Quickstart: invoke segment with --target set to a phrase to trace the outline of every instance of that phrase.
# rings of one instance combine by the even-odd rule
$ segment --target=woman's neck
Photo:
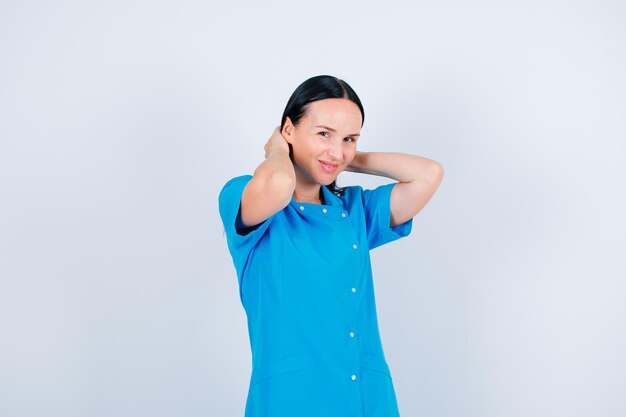
[[[296,185],[296,189],[294,191],[294,199],[298,202],[304,202],[316,204],[324,204],[323,199],[323,193],[320,184],[313,184],[309,186],[300,186]]]

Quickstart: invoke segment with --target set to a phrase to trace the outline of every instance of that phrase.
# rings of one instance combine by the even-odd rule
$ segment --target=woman
[[[265,159],[252,174],[231,178],[219,194],[219,210],[225,228],[229,250],[238,276],[240,300],[246,312],[252,353],[252,370],[245,410],[245,417],[294,417],[399,416],[391,374],[383,352],[378,327],[369,250],[408,235],[412,227],[412,219],[429,201],[442,180],[443,170],[441,164],[428,159],[402,153],[358,152],[357,145],[364,118],[363,107],[357,95],[345,81],[325,74],[305,80],[293,93],[286,106],[281,122],[265,145]],[[344,170],[388,177],[397,181],[366,190],[357,185],[339,188],[336,183],[337,175]]]

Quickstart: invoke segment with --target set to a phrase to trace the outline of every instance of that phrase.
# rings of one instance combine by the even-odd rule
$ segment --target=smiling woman
[[[363,106],[356,92],[343,80],[327,75],[322,75],[309,78],[298,86],[289,99],[283,112],[280,128],[281,132],[290,145],[302,142],[297,140],[306,134],[310,136],[318,135],[318,137],[336,141],[340,138],[350,137],[356,152],[356,143],[365,118]],[[343,190],[336,185],[336,175],[330,184],[324,184],[336,194],[340,196]],[[337,176],[341,169],[331,156],[325,163],[338,166],[336,172]],[[293,147],[290,146],[290,160],[294,161]]]
[[[377,319],[370,250],[409,235],[412,228],[412,218],[431,197],[442,178],[441,165],[431,160],[407,154],[357,151],[357,143],[364,120],[363,108],[356,94],[346,82],[325,74],[308,79],[297,88],[289,100],[281,121],[265,145],[265,159],[251,175],[241,175],[227,181],[219,194],[219,210],[226,233],[228,246],[237,273],[240,299],[246,312],[252,353],[252,370],[245,412],[245,417],[337,417],[350,415],[398,417],[399,413],[391,372],[384,355]],[[385,176],[397,180],[370,190],[354,184],[340,189],[336,184],[337,177],[343,170]]]
[[[335,177],[351,163],[356,153],[356,143],[362,123],[362,119],[360,107],[350,100],[342,98],[329,98],[308,103],[305,107],[305,112],[294,120],[286,115],[281,128],[286,141],[293,147],[290,157],[294,164],[296,179],[296,184],[294,197],[299,201],[306,201],[315,202],[319,195],[320,185],[330,186],[332,190],[337,190]]]

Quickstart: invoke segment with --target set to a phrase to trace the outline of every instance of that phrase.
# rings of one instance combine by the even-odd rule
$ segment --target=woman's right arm
[[[282,135],[278,126],[265,146],[265,160],[255,170],[251,179],[244,188],[241,199],[241,220],[245,226],[251,227],[262,222],[288,205],[292,198],[296,183],[295,171],[289,155],[289,144]]]

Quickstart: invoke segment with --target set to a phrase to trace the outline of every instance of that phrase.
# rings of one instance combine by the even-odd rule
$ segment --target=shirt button
[[[351,290],[354,294],[357,290],[354,286]]]
[[[344,211],[341,215],[343,215],[341,216],[345,218],[346,217],[346,213]]]
[[[352,245],[353,249],[357,249],[358,246],[355,244]]]
[[[351,338],[352,336],[352,339],[355,335],[353,331],[352,330],[349,334]]]
[[[323,208],[322,211],[323,213],[327,213],[327,209],[325,208]]]
[[[302,212],[304,210],[304,206],[300,205],[299,208]]]
[[[357,378],[357,376],[353,374],[351,377],[352,380],[356,380]]]

